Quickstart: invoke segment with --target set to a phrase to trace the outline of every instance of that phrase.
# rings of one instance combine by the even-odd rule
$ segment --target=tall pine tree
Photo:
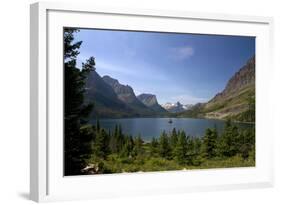
[[[171,146],[174,147],[176,146],[178,139],[178,135],[175,128],[173,128],[171,135]]]
[[[164,130],[163,134],[162,132],[159,139],[159,155],[164,158],[166,159],[170,159],[171,155],[171,148],[168,136],[167,135]]]
[[[135,156],[141,157],[144,153],[143,143],[144,143],[139,134],[135,139],[134,142],[134,149],[133,151]]]
[[[224,129],[218,145],[219,151],[222,156],[230,157],[233,156],[238,153],[239,147],[239,135],[238,128],[234,125],[232,124],[230,119],[225,122],[225,124]]]
[[[79,30],[66,28],[64,31],[64,132],[65,136],[64,147],[64,161],[65,175],[72,175],[81,174],[81,169],[85,167],[87,158],[89,158],[91,153],[91,141],[93,137],[90,133],[82,129],[82,125],[87,122],[87,118],[92,108],[91,104],[85,105],[84,102],[85,80],[89,72],[94,69],[95,63],[94,58],[90,58],[83,66],[81,70],[76,67],[76,60],[79,53],[79,49],[82,42],[74,42],[74,33]]]
[[[98,158],[99,159],[105,159],[106,157],[109,153],[109,137],[105,130],[104,129],[100,129],[96,131],[96,136],[94,144],[94,156]]]
[[[179,164],[186,164],[187,162],[187,139],[185,133],[182,131],[180,134],[180,135],[175,148],[175,158]]]
[[[218,137],[217,130],[216,128],[210,129],[212,128],[207,128],[205,134],[203,138],[203,153],[206,158],[211,158],[215,156],[216,155],[217,147],[217,141]]]
[[[158,140],[154,137],[153,137],[150,144],[150,155],[153,156],[158,156],[159,150],[159,145]]]

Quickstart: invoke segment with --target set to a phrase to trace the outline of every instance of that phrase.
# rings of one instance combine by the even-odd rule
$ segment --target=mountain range
[[[206,103],[198,103],[194,105],[184,105],[179,102],[159,105],[156,95],[148,93],[144,93],[136,96],[132,87],[128,85],[121,84],[118,80],[106,75],[102,77],[95,71],[91,71],[86,81],[85,101],[95,104],[91,117],[110,118],[135,117],[182,117],[205,118],[225,119],[230,118],[239,121],[245,121],[250,122],[254,121],[255,117],[255,57],[252,57],[229,80],[223,90],[215,95],[213,98]]]
[[[155,114],[152,109],[151,109],[142,103],[136,96],[131,86],[127,85],[120,84],[118,80],[115,79],[110,77],[111,76],[105,75],[107,76],[103,76],[102,78],[106,84],[107,83],[113,89],[117,96],[120,101],[121,101],[132,109],[138,113],[142,115],[151,115]]]
[[[158,116],[169,113],[158,104],[158,103],[155,95],[149,94],[143,94],[137,97],[134,92],[131,86],[127,85],[120,84],[118,80],[111,77],[107,75],[102,77],[95,71],[91,71],[86,81],[86,87],[85,98],[86,103],[93,103],[94,107],[92,113],[92,117],[112,118],[131,117],[145,117]]]
[[[86,82],[85,103],[92,103],[94,104],[94,108],[91,114],[93,116],[104,117],[113,115],[114,116],[127,117],[125,116],[129,117],[128,113],[131,113],[133,110],[119,99],[117,95],[114,91],[111,86],[104,82],[104,81],[96,71],[91,71],[87,78]]]
[[[176,113],[183,112],[183,111],[191,109],[193,105],[189,104],[184,105],[179,102],[175,102],[177,103],[170,103],[162,104],[161,106],[167,110],[168,111],[172,113]]]

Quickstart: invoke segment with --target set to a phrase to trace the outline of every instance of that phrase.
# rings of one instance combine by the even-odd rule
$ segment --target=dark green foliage
[[[110,144],[109,144],[111,152],[114,153],[118,152],[117,151],[117,138],[118,128],[116,124],[112,137],[110,139]]]
[[[117,149],[118,154],[122,149],[122,147],[124,143],[124,136],[122,132],[122,128],[121,125],[119,125],[117,131],[117,133],[115,133],[116,137]]]
[[[144,154],[143,143],[144,143],[140,136],[140,135],[136,137],[134,141],[134,146],[133,150],[134,156],[142,156]]]
[[[176,147],[178,140],[178,134],[175,128],[173,128],[171,136],[171,145],[172,147]]]
[[[134,148],[134,144],[135,144],[133,139],[132,136],[126,136],[124,139],[124,144],[121,151],[121,156],[123,157],[127,157],[131,158],[133,155]]]
[[[79,53],[79,49],[82,43],[82,41],[77,42],[73,43],[74,39],[74,33],[79,32],[79,30],[71,28],[65,28],[64,31],[64,59],[67,60],[76,60],[76,58]]]
[[[180,134],[176,144],[175,150],[174,152],[175,158],[179,164],[186,164],[188,160],[187,157],[187,152],[188,148],[187,139],[185,133],[182,131]]]
[[[150,145],[150,155],[153,156],[158,156],[159,154],[159,143],[157,139],[156,138],[152,138]]]
[[[92,156],[88,163],[95,169],[90,172],[85,171],[84,173],[94,174],[122,172],[127,171],[131,172],[140,171],[151,171],[170,170],[183,169],[229,167],[242,166],[253,166],[255,162],[255,136],[254,129],[241,131],[229,121],[225,122],[225,127],[221,136],[218,136],[216,128],[212,128],[206,129],[205,137],[201,138],[186,136],[186,132],[173,130],[171,134],[163,132],[159,139],[154,138],[149,142],[144,142],[139,134],[136,138],[123,134],[121,126],[116,125],[114,132],[107,131],[100,127],[98,119],[95,126],[82,126],[80,130],[81,136],[92,140]],[[173,146],[173,137],[177,140],[175,146]]]
[[[238,151],[244,159],[246,159],[250,156],[251,152],[251,151],[255,150],[255,146],[254,148],[255,142],[255,134],[254,130],[246,130],[239,134],[238,149]]]
[[[108,155],[110,150],[109,149],[109,137],[105,130],[104,129],[100,129],[96,131],[96,136],[95,138],[93,152],[96,157],[101,159],[105,159],[107,155]]]
[[[119,125],[118,127],[116,124],[113,135],[110,139],[110,144],[109,142],[110,149],[112,153],[120,153],[122,150],[123,144],[124,146],[125,139],[124,135],[123,135],[121,126]]]
[[[232,124],[230,119],[228,119],[225,124],[225,126],[221,137],[218,144],[218,149],[219,153],[223,156],[230,157],[235,155],[236,154],[237,154],[239,147],[239,134],[237,126],[236,126]]]
[[[207,129],[204,138],[186,136],[186,132],[174,130],[169,134],[163,132],[159,138],[154,138],[149,142],[144,142],[140,135],[134,138],[123,133],[121,126],[116,125],[113,132],[107,131],[101,127],[98,119],[96,125],[92,126],[85,125],[80,128],[80,136],[83,136],[84,142],[92,141],[92,147],[85,143],[84,147],[88,152],[92,149],[91,159],[87,161],[92,170],[88,171],[83,170],[85,174],[117,173],[118,172],[153,171],[186,169],[205,168],[231,167],[248,166],[254,166],[255,162],[255,134],[254,130],[246,130],[242,131],[232,124],[230,120],[226,121],[222,134],[219,137],[216,128],[211,128]],[[89,158],[85,151],[86,155],[80,155]]]
[[[186,159],[186,163],[189,165],[193,165],[194,162],[193,162],[196,156],[195,155],[195,146],[194,139],[193,139],[188,136],[186,139],[187,139],[187,146]]]
[[[255,158],[255,143],[254,130],[239,131],[236,127],[232,125],[231,121],[227,121],[222,136],[219,137],[216,128],[210,128],[206,130],[206,135],[202,138],[188,137],[184,131],[178,131],[174,129],[170,135],[163,131],[159,139],[154,138],[149,142],[144,142],[140,135],[135,138],[123,134],[121,127],[116,125],[114,133],[108,132],[101,128],[97,130],[98,124],[92,129],[94,142],[93,147],[94,152],[90,161],[94,167],[99,167],[95,174],[106,173],[113,173],[127,171],[131,172],[140,171],[149,171],[172,170],[187,168],[187,169],[202,168],[231,167],[240,166],[253,166]],[[175,147],[172,138],[173,138],[176,139]],[[230,137],[235,137],[235,140],[230,140]]]
[[[171,155],[171,149],[168,136],[165,132],[163,132],[160,137],[159,140],[159,155],[164,158],[166,159],[170,159]]]
[[[208,158],[209,159],[215,156],[217,151],[216,149],[218,136],[216,128],[210,129],[211,128],[207,128],[205,132],[205,134],[203,138],[203,144],[202,149],[203,147],[203,152],[204,156]]]
[[[82,67],[84,71],[88,71],[89,72],[95,70],[95,58],[94,57],[90,57],[90,58],[86,60],[86,63],[82,63]]]
[[[189,153],[187,154],[193,156],[191,157],[192,165],[198,166],[202,163],[203,159],[201,155],[202,145],[202,140],[199,138],[195,138],[191,139],[191,140],[193,148],[191,154]]]
[[[85,69],[80,70],[76,68],[76,58],[79,53],[79,49],[82,42],[74,42],[74,33],[79,30],[73,29],[65,29],[64,32],[64,97],[65,104],[64,111],[64,132],[65,136],[64,151],[64,155],[65,161],[64,167],[65,175],[73,175],[81,173],[81,169],[85,167],[86,161],[90,156],[91,152],[91,141],[93,137],[89,129],[91,128],[85,128],[81,126],[87,122],[87,118],[92,108],[92,104],[84,104],[85,80],[89,71]],[[91,69],[94,69],[93,65]]]

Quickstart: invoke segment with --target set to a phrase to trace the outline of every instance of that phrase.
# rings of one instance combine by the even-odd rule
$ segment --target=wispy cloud
[[[119,73],[121,74],[134,76],[135,74],[134,70],[132,69],[128,69],[127,66],[123,66],[106,62],[107,61],[104,61],[100,60],[96,62],[96,66],[98,70],[98,72],[102,70],[104,73],[108,73],[108,75],[111,75],[109,74],[113,72],[115,73]]]
[[[192,56],[193,56],[195,52],[193,47],[189,46],[181,46],[183,47],[179,47],[173,48],[171,49],[172,55],[173,58],[177,60],[183,60],[188,59]]]
[[[111,76],[114,77],[120,77],[133,79],[140,80],[149,80],[164,81],[168,79],[168,75],[167,77],[164,73],[158,73],[159,69],[157,66],[144,62],[135,62],[134,65],[130,64],[131,63],[119,62],[109,62],[99,57],[96,61],[96,68],[98,73],[102,75],[112,75],[116,74],[119,76]],[[78,64],[84,61],[89,57],[87,56],[83,56],[79,54],[78,59]],[[139,73],[144,73],[147,75],[143,75]]]

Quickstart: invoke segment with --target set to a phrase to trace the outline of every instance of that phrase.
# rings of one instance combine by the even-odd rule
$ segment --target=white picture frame
[[[263,108],[270,107],[274,96],[271,91],[273,36],[273,19],[269,17],[245,16],[177,11],[164,11],[117,8],[99,8],[92,4],[54,3],[39,2],[31,5],[30,25],[30,63],[31,67],[30,78],[30,117],[31,121],[30,134],[30,198],[36,202],[45,201],[81,199],[150,194],[185,192],[260,187],[273,187],[273,131],[269,130],[272,117],[272,113]],[[109,175],[64,177],[62,170],[63,163],[62,102],[63,86],[62,63],[63,55],[62,30],[64,26],[69,27],[92,28],[107,28],[116,29],[176,32],[256,36],[256,120],[256,167],[250,168],[235,168],[185,171],[175,171],[148,173],[115,174]]]

